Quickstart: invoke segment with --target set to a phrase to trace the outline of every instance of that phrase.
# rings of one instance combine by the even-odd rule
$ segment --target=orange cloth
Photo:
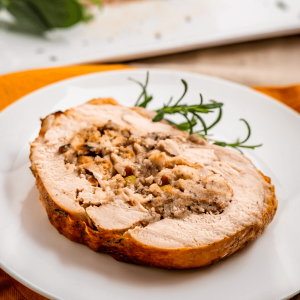
[[[96,72],[129,68],[128,66],[120,65],[82,65],[80,66],[74,66],[58,68],[32,70],[0,76],[0,111],[10,104],[27,94],[37,89],[49,84],[68,78],[85,74]],[[12,278],[0,269],[0,300],[45,300],[46,298],[37,294],[24,286]],[[300,84],[299,86],[281,87],[255,87],[255,89],[277,99],[293,108],[300,113]]]
[[[32,70],[9,74],[0,76],[0,111],[13,102],[27,94],[35,90],[55,82],[66,79],[72,77],[96,72],[107,71],[130,68],[130,67],[123,65],[82,65],[80,66],[73,66],[58,68],[42,69]]]
[[[256,90],[266,94],[280,101],[289,106],[300,113],[300,85],[294,85],[296,86],[278,87],[254,87]]]
[[[13,102],[25,95],[39,88],[58,81],[72,77],[95,72],[108,71],[130,68],[130,67],[123,65],[82,65],[80,66],[72,66],[59,68],[41,69],[26,71],[0,76],[0,111]],[[255,87],[253,88],[272,97],[284,103],[293,108],[300,113],[300,85],[285,87]]]

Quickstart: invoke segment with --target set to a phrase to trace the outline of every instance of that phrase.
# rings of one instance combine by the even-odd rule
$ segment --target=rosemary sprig
[[[242,121],[246,124],[247,128],[248,131],[247,136],[243,141],[239,141],[239,139],[237,139],[235,143],[228,143],[220,141],[215,140],[213,139],[209,139],[209,140],[214,142],[213,144],[224,147],[229,146],[227,147],[231,147],[237,150],[241,153],[244,153],[238,148],[243,148],[254,149],[262,146],[262,144],[256,145],[243,145],[247,142],[251,135],[251,129],[249,123],[244,119],[240,119],[240,121]]]
[[[152,96],[148,96],[147,91],[148,82],[149,76],[149,72],[147,72],[146,77],[145,85],[140,82],[132,78],[130,78],[128,79],[136,83],[142,87],[142,91],[135,104],[135,106],[146,108],[146,107],[148,104],[153,98]],[[142,98],[143,97],[145,98],[141,104],[140,101]]]
[[[224,147],[230,147],[235,149],[242,153],[241,148],[255,149],[256,148],[262,146],[262,144],[256,145],[244,145],[249,139],[251,135],[251,127],[245,119],[239,119],[246,124],[248,132],[247,137],[240,142],[238,138],[235,143],[228,143],[208,138],[208,130],[209,130],[219,123],[222,117],[222,109],[223,103],[212,100],[208,103],[204,104],[202,95],[200,93],[200,103],[195,105],[179,104],[187,93],[188,87],[186,81],[182,79],[182,82],[184,86],[184,92],[174,105],[171,105],[173,98],[171,97],[167,104],[164,104],[164,106],[156,111],[157,115],[153,118],[153,122],[161,121],[166,115],[179,114],[183,116],[186,120],[184,123],[177,124],[168,119],[165,119],[172,125],[176,126],[177,128],[190,134],[194,133],[213,142],[213,144]],[[142,87],[142,91],[135,104],[135,106],[146,108],[148,104],[153,98],[153,96],[148,95],[147,88],[149,80],[149,72],[147,72],[145,84],[131,78],[128,79],[138,84]],[[213,112],[217,109],[218,111],[218,115],[215,121],[211,125],[207,126],[200,114],[207,114]],[[202,129],[194,132],[194,127],[199,123],[202,125]]]
[[[184,90],[183,93],[173,106],[170,105],[173,99],[171,96],[169,102],[160,109],[156,110],[157,114],[153,119],[154,123],[155,122],[161,121],[165,115],[170,114],[179,114],[183,116],[186,120],[186,122],[179,124],[177,124],[167,119],[169,123],[175,126],[179,129],[188,132],[190,134],[194,133],[193,129],[197,124],[197,119],[202,124],[203,128],[201,131],[194,132],[201,135],[201,132],[204,132],[204,135],[207,135],[207,130],[210,129],[218,123],[221,118],[222,114],[222,104],[211,100],[211,103],[203,104],[203,98],[200,93],[200,104],[192,105],[179,105],[179,104],[186,94],[188,87],[186,81],[182,79],[182,82],[184,86]],[[145,108],[149,102],[153,99],[153,96],[148,95],[147,90],[149,79],[149,72],[147,72],[145,84],[142,83],[132,78],[128,79],[138,84],[142,87],[142,91],[134,105]],[[207,126],[204,120],[199,114],[204,113],[206,114],[212,112],[215,108],[219,108],[219,113],[217,119],[209,126]],[[143,97],[143,101],[141,101]]]

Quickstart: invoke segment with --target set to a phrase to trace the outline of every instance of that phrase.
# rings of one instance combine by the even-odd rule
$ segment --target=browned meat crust
[[[137,242],[130,237],[125,236],[109,231],[96,231],[87,226],[85,222],[78,220],[72,220],[67,212],[61,210],[51,198],[38,175],[36,173],[36,184],[40,194],[40,199],[46,209],[51,224],[63,235],[72,241],[84,244],[93,250],[97,252],[107,253],[115,259],[119,261],[162,268],[173,269],[186,269],[197,268],[213,264],[224,258],[229,256],[245,247],[250,242],[262,234],[263,231],[272,220],[277,210],[277,201],[275,196],[274,185],[270,191],[267,205],[260,223],[248,227],[232,236],[207,246],[196,248],[191,248],[169,249],[163,250],[156,248],[147,246]],[[267,182],[270,182],[269,178],[262,175]]]

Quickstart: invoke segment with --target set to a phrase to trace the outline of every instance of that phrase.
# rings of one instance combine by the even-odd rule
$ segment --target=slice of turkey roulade
[[[164,268],[179,269],[195,268],[209,265],[240,250],[250,241],[258,237],[274,217],[277,207],[277,202],[271,181],[254,167],[250,160],[241,154],[216,145],[209,145],[207,141],[194,135],[189,135],[164,122],[152,123],[153,113],[141,108],[129,108],[121,106],[112,99],[95,99],[83,105],[47,116],[42,122],[42,127],[38,137],[31,145],[31,169],[36,178],[37,187],[51,223],[59,232],[71,240],[85,244],[95,251],[104,252],[121,261]]]

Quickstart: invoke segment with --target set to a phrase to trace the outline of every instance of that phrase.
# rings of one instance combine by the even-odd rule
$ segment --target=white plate
[[[300,239],[299,230],[300,188],[299,184],[300,172],[300,117],[294,111],[264,95],[243,86],[215,78],[174,71],[151,70],[149,90],[155,97],[152,107],[160,105],[168,100],[170,96],[179,97],[183,89],[180,79],[184,78],[190,86],[185,101],[190,103],[199,101],[198,92],[202,93],[205,100],[214,99],[224,103],[224,117],[215,130],[216,134],[229,141],[247,134],[244,125],[237,120],[244,117],[251,125],[253,135],[249,143],[264,143],[263,147],[245,152],[263,172],[271,177],[277,191],[279,200],[279,208],[274,220],[261,236],[238,254],[213,266],[197,270],[177,271],[170,271],[121,263],[104,254],[95,253],[87,247],[70,241],[56,231],[50,224],[43,206],[38,200],[38,195],[28,161],[29,147],[28,142],[34,138],[40,125],[39,117],[44,117],[54,110],[84,102],[94,97],[113,96],[122,104],[130,106],[134,103],[140,91],[139,86],[129,81],[127,77],[133,77],[139,80],[145,80],[146,70],[125,70],[87,75],[60,82],[41,89],[25,97],[4,110],[0,115],[0,139],[1,143],[0,162],[0,266],[15,278],[24,284],[49,298],[70,300],[85,299],[128,299],[132,300],[173,299],[227,299],[234,300],[247,299],[251,300],[282,299],[296,292],[300,287]]]
[[[106,5],[102,11],[96,13],[95,20],[88,24],[80,24],[65,30],[57,30],[50,32],[44,37],[21,33],[9,29],[10,17],[4,12],[0,13],[0,74],[10,72],[35,68],[57,66],[91,62],[113,62],[165,54],[243,41],[300,33],[300,0],[184,0],[149,0],[147,1],[125,1],[116,5]]]

